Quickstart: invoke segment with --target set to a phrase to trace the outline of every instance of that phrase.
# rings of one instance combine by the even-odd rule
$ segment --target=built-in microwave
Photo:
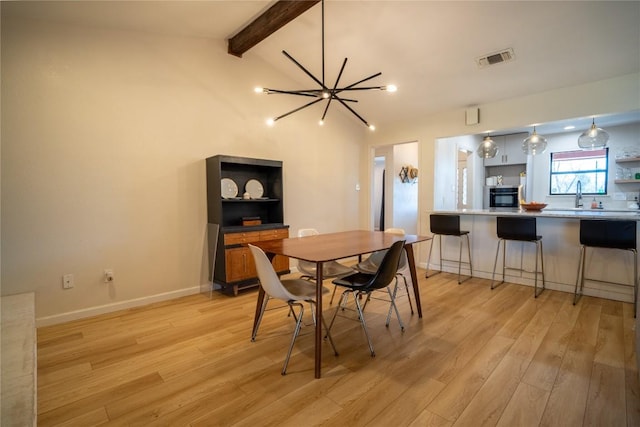
[[[518,187],[513,187],[489,187],[488,196],[489,194],[489,208],[519,208],[519,194]]]

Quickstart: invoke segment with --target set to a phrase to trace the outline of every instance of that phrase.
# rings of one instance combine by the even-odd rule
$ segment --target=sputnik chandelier
[[[321,1],[322,12],[322,77],[321,81],[283,49],[282,53],[315,82],[320,86],[314,89],[282,90],[267,88],[256,88],[255,93],[278,94],[284,94],[314,98],[310,102],[274,118],[266,120],[268,124],[272,125],[277,121],[294,113],[326,100],[326,104],[321,118],[318,124],[322,125],[332,101],[336,101],[341,104],[354,115],[370,129],[375,130],[374,126],[368,122],[349,105],[349,103],[356,103],[359,101],[352,98],[344,97],[342,93],[350,93],[355,91],[376,90],[381,90],[390,92],[394,92],[398,89],[394,85],[380,86],[360,86],[360,85],[383,74],[380,72],[343,87],[339,87],[341,77],[347,62],[347,57],[343,62],[335,82],[332,88],[328,87],[325,83],[325,61],[324,0]]]

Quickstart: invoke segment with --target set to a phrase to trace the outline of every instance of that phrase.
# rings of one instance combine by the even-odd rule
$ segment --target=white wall
[[[281,97],[255,95],[252,87],[268,83],[276,87],[290,83],[248,54],[242,60],[226,54],[225,42],[194,38],[162,37],[139,33],[98,30],[6,19],[2,23],[2,251],[2,295],[36,291],[36,315],[42,324],[196,291],[207,282],[205,158],[217,154],[284,160],[285,219],[294,234],[300,227],[314,227],[324,232],[359,228],[360,196],[356,193],[365,128],[345,115],[336,114],[321,128],[316,125],[318,110],[299,112],[268,129],[263,118],[291,109],[292,101]],[[75,288],[63,291],[60,279],[66,272],[75,274]],[[105,267],[115,270],[115,283],[107,285],[101,281]]]
[[[375,133],[367,135],[368,144],[372,147],[383,145],[389,140],[401,141],[420,140],[419,153],[422,173],[419,191],[419,233],[429,235],[428,212],[438,205],[439,201],[434,200],[434,191],[441,177],[437,173],[434,156],[438,139],[463,135],[470,135],[529,126],[533,123],[542,123],[578,117],[596,116],[602,114],[619,113],[640,109],[640,72],[619,77],[577,86],[569,87],[489,104],[480,104],[480,124],[472,126],[465,126],[465,108],[442,112],[426,117],[413,117],[402,122],[384,126],[380,125]],[[427,251],[424,245],[420,246],[418,260],[425,260]],[[363,163],[362,176],[370,176],[367,163]],[[362,216],[363,224],[369,220],[366,212]],[[370,206],[367,200],[364,206]],[[435,171],[430,176],[429,171]]]
[[[399,175],[402,167],[410,165],[414,167],[418,167],[418,142],[397,144],[393,146],[393,170],[390,171],[389,178],[393,180],[393,223],[387,223],[386,228],[403,228],[407,234],[417,234],[418,202],[418,180],[407,183],[402,183]]]
[[[385,168],[385,157],[376,157],[374,161],[373,188],[373,196],[372,213],[374,220],[374,230],[380,230],[380,213],[382,209],[382,193],[383,179]]]

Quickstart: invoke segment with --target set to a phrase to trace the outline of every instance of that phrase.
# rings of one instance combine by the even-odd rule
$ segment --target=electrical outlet
[[[69,289],[74,287],[74,275],[72,274],[64,274],[62,278],[62,283],[63,289]]]
[[[114,282],[114,273],[112,269],[105,269],[104,272],[104,283],[110,283]]]

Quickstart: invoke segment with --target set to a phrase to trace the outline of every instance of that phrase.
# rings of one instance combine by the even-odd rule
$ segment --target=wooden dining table
[[[323,334],[322,329],[322,303],[323,263],[359,256],[381,250],[388,249],[398,240],[405,240],[405,246],[418,315],[422,318],[422,310],[413,249],[413,244],[429,240],[432,236],[406,235],[400,235],[375,231],[355,230],[350,231],[322,234],[312,236],[288,238],[277,240],[255,242],[254,245],[260,247],[272,260],[277,254],[297,259],[316,263],[317,267],[316,284],[316,316],[315,341],[315,378],[321,378],[321,363]],[[258,317],[264,300],[264,290],[260,286],[258,296],[254,321],[254,331],[257,326]]]

